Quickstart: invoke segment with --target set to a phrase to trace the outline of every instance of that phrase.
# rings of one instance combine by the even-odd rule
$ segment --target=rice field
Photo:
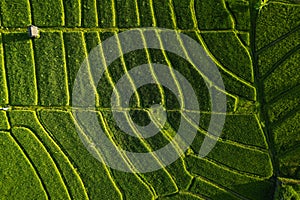
[[[186,0],[124,0],[1,0],[0,5],[0,190],[0,199],[139,199],[170,199],[174,200],[215,199],[265,200],[270,199],[300,199],[300,76],[299,69],[300,47],[300,4],[291,0],[246,1],[242,0]],[[107,39],[124,31],[147,27],[168,28],[187,35],[201,45],[220,72],[225,86],[220,92],[226,95],[227,112],[223,113],[213,113],[208,88],[201,73],[189,62],[171,52],[160,49],[141,49],[127,53],[112,62],[96,86],[96,107],[92,109],[79,108],[78,112],[95,112],[100,125],[116,147],[134,152],[147,153],[164,147],[174,138],[178,130],[181,115],[180,104],[176,96],[159,82],[138,88],[132,78],[128,76],[132,88],[136,91],[129,101],[131,119],[141,126],[147,125],[151,120],[147,113],[152,104],[162,104],[166,109],[167,121],[155,136],[144,139],[128,135],[115,121],[111,107],[111,94],[118,80],[136,66],[154,63],[163,64],[181,73],[193,87],[199,103],[200,122],[188,121],[189,125],[197,127],[197,132],[193,142],[184,154],[173,163],[156,171],[145,173],[127,173],[114,169],[94,158],[81,141],[78,132],[79,125],[72,113],[72,94],[75,79],[82,63],[92,49]],[[227,116],[219,139],[207,132],[212,114]],[[217,141],[216,145],[206,157],[201,158],[197,155],[206,136]],[[32,24],[40,28],[40,37],[36,39],[28,38],[27,27]],[[188,57],[197,52],[187,48]],[[118,50],[122,53],[126,47],[119,45]],[[167,77],[175,83],[179,80],[175,77]],[[94,82],[91,73],[89,81]],[[146,33],[141,30],[141,38]]]

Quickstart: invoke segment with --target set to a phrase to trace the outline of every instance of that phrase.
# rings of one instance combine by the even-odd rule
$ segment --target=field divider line
[[[191,0],[190,3],[190,8],[192,20],[194,24],[194,29],[197,30],[198,30],[198,21],[196,16],[195,5],[195,0]]]
[[[94,147],[94,143],[91,139],[82,129],[72,114],[71,115],[71,116],[75,125],[78,129],[80,132],[91,145],[90,146],[94,148],[95,151],[97,151],[97,154],[101,160],[101,161],[105,166],[104,168],[108,171],[109,179],[113,182],[111,183],[115,184],[115,181],[114,181],[110,171],[106,166],[106,165],[98,149]],[[97,112],[99,115],[100,120],[103,126],[104,130],[109,139],[115,147],[117,147],[118,146],[111,135],[111,134],[109,133],[113,131],[110,131],[109,127],[105,121],[102,113]],[[146,180],[143,180],[143,178],[140,174],[136,173],[133,173],[141,183],[145,185],[148,189],[151,194],[155,197],[157,197],[156,191],[154,189]],[[125,154],[124,154],[116,148],[120,155],[127,164],[127,165],[132,171],[132,172],[136,171],[135,168],[131,162]],[[120,189],[120,193],[121,193],[123,197],[123,194]],[[116,184],[115,187],[117,186]]]
[[[85,58],[83,62],[86,62],[87,67],[88,71],[88,75],[90,79],[89,81],[93,89],[95,96],[95,105],[98,106],[99,106],[99,101],[100,99],[97,91],[97,87],[95,83],[94,84],[93,76],[90,69],[91,69],[90,60],[87,58],[89,58],[88,55],[86,43],[86,39],[83,32],[82,34],[81,32],[83,39],[82,43],[83,45],[85,54]]]
[[[249,34],[249,32],[248,31],[233,29],[203,29],[199,29],[198,25],[198,21],[196,16],[195,5],[195,0],[191,0],[190,3],[190,8],[192,20],[194,24],[194,28],[192,29],[186,29],[188,30],[182,29],[178,29],[178,31],[183,32],[187,31],[189,32],[193,32],[210,33],[222,33],[235,32],[239,34]]]
[[[144,48],[145,46],[144,50],[146,54],[147,60],[149,65],[150,71],[155,83],[156,83],[159,90],[159,91],[161,98],[161,105],[164,106],[166,105],[165,95],[164,94],[164,90],[159,81],[157,78],[155,71],[153,68],[152,62],[151,60],[151,56],[147,47],[148,46],[146,40],[146,39],[142,31],[139,31],[140,33],[141,38],[143,42]]]
[[[146,27],[138,27],[126,28],[110,27],[106,28],[96,27],[76,27],[56,26],[38,26],[39,30],[41,33],[46,32],[88,32],[94,32],[96,31],[101,33],[112,32],[122,32],[131,30],[136,29],[138,28],[142,30],[146,30],[148,28]],[[185,29],[175,28],[172,30],[178,31],[184,33],[198,32],[205,33],[212,33],[210,34],[217,33],[226,33],[235,32],[241,34],[248,34],[249,32],[242,31],[238,30],[226,29],[219,29],[221,30],[215,29],[203,29],[199,30],[198,28]],[[0,25],[0,33],[24,33],[28,32],[27,27],[1,27]]]
[[[61,145],[57,144],[55,140],[51,135],[45,128],[40,120],[39,116],[38,111],[35,111],[34,114],[36,121],[37,124],[41,129],[45,137],[47,137],[52,144],[57,149],[60,154],[64,159],[77,177],[78,179],[79,175],[78,173],[75,169],[73,165],[66,154],[65,154],[63,150],[60,146]],[[41,139],[37,136],[39,134],[35,134],[39,140],[47,150],[51,158],[54,162],[57,169],[58,169],[59,173],[63,180],[63,182],[65,186],[67,189],[70,199],[73,199],[70,197],[70,193],[68,184],[66,184],[66,179],[62,172],[56,159],[50,154],[49,149],[47,149],[45,144],[43,144]],[[29,128],[33,133],[34,131]],[[86,191],[85,189],[84,187],[84,191]],[[80,178],[79,181],[81,180]],[[88,200],[88,197],[87,198]]]
[[[36,66],[35,59],[36,61],[35,50],[36,50],[34,40],[33,40],[31,41],[30,42],[30,46],[32,59],[33,69],[34,76],[34,80],[36,95],[35,104],[38,105],[40,98],[40,94],[38,84],[38,78],[37,73],[38,75],[38,70]],[[30,23],[33,24],[34,24],[33,8],[32,4],[32,0],[28,0],[28,5],[30,12]]]
[[[51,198],[49,192],[46,187],[46,186],[41,177],[41,176],[34,163],[30,158],[26,151],[25,150],[15,137],[12,132],[12,126],[10,113],[6,112],[7,116],[8,123],[10,127],[9,133],[10,133],[9,135],[17,145],[17,146],[23,155],[25,159],[26,160],[27,160],[30,166],[33,170],[33,171],[37,177],[39,182],[40,183],[42,188],[45,193],[46,197],[47,200]]]
[[[117,20],[116,7],[116,2],[115,1],[117,0],[111,0],[111,4],[112,18],[112,23],[113,27],[117,27],[117,21],[116,18]]]
[[[5,50],[6,48],[4,44],[4,38],[2,34],[2,43],[1,41],[2,48],[2,52],[1,52],[3,56],[2,56],[4,71],[5,74],[4,78],[6,85],[7,94],[6,98],[7,96],[7,101],[5,101],[9,103],[11,102],[10,99],[10,93],[11,95],[10,86],[9,88],[10,84],[9,78],[8,75],[7,71],[8,73],[9,69],[8,71],[7,60],[7,58],[5,52],[6,52]]]
[[[254,146],[243,144],[230,140],[225,140],[218,138],[219,141],[221,141],[225,143],[233,145],[239,148],[242,148],[247,149],[251,151],[256,151],[262,153],[268,153],[266,150],[256,146]],[[195,123],[193,123],[188,119],[184,116],[189,123],[193,126],[197,128],[202,134],[204,132],[198,128],[200,127],[195,126]],[[163,130],[163,136],[169,141],[171,141],[171,139]],[[189,171],[188,171],[184,161],[183,160],[183,165],[187,173],[192,176]],[[213,139],[217,139],[217,138],[212,135],[208,134],[204,134]],[[157,122],[154,119],[155,124],[159,127],[161,128],[162,125],[161,125]],[[181,152],[181,150],[177,148],[178,147],[176,144],[176,147],[174,147],[177,151],[177,152]],[[255,176],[256,177],[257,175],[251,173],[243,172],[244,173],[250,174]],[[231,167],[227,166],[229,169],[233,169]],[[221,163],[224,165],[226,164]],[[240,173],[239,171],[238,173]]]
[[[232,195],[239,198],[239,199],[246,200],[251,200],[247,198],[234,191],[233,190],[219,184],[214,181],[211,180],[199,174],[197,174],[195,178],[198,179],[199,179],[204,182],[214,187],[219,190]]]
[[[64,3],[63,0],[60,0],[60,6],[62,10],[62,14],[61,12],[62,16],[61,19],[62,17],[62,26],[65,26],[66,22],[65,11]]]
[[[261,48],[256,51],[256,55],[260,55],[262,52],[275,45],[289,36],[295,32],[298,32],[296,31],[300,30],[300,25],[297,26],[288,32],[282,35],[278,38],[271,42],[265,46]]]
[[[10,137],[11,137],[13,141],[16,145],[20,152],[23,156],[29,165],[31,169],[32,169],[34,174],[35,174],[37,178],[39,183],[41,184],[41,188],[45,194],[47,200],[50,199],[50,195],[48,191],[47,190],[46,186],[41,177],[41,176],[33,162],[30,158],[29,156],[22,146],[14,136],[10,130],[9,138]]]
[[[64,76],[66,88],[65,87],[66,92],[67,104],[65,105],[70,105],[70,95],[69,82],[68,78],[67,61],[67,57],[65,45],[64,40],[63,33],[60,34],[61,40],[62,51],[63,55],[61,55],[65,58],[63,59],[64,63],[63,65],[64,69],[64,75],[66,76]]]
[[[1,63],[1,67],[3,71],[2,72],[3,81],[2,79],[5,89],[5,94],[4,99],[5,97],[5,102],[3,103],[9,103],[9,87],[8,82],[7,69],[5,57],[6,57],[4,51],[4,47],[3,42],[4,42],[3,38],[3,34],[1,35],[0,33],[1,42],[0,47]]]
[[[273,65],[261,78],[261,81],[263,81],[267,78],[279,67],[289,58],[295,54],[299,49],[300,51],[300,44],[297,45],[297,46],[292,49],[288,52]]]
[[[79,11],[78,15],[80,16],[78,16],[79,22],[79,26],[82,26],[82,9],[83,5],[81,0],[77,0],[78,2]],[[65,0],[64,2],[66,2]]]
[[[173,24],[173,28],[176,29],[177,29],[177,27],[176,16],[174,7],[173,0],[169,0],[169,7],[171,12],[171,16]]]
[[[278,177],[278,179],[284,183],[299,184],[300,184],[300,180],[288,178],[282,177]]]
[[[133,110],[138,111],[147,111],[147,109],[145,108],[140,108],[134,107],[130,108],[121,108],[113,109],[109,107],[82,107],[62,106],[48,106],[30,105],[26,106],[20,105],[8,105],[8,104],[4,106],[8,106],[10,110],[26,110],[30,111],[43,110],[62,111],[72,111],[72,110],[97,112],[98,111],[118,111],[122,112],[123,111],[129,111]],[[252,115],[254,114],[242,113],[229,112],[225,113],[215,112],[204,111],[183,109],[168,109],[167,112],[182,112],[182,111],[191,113],[208,114],[231,115],[229,116],[245,116]]]
[[[155,12],[153,2],[153,0],[149,0],[150,9],[152,18],[152,21],[153,27],[157,27],[157,21],[155,16]]]
[[[270,150],[269,145],[267,141],[267,135],[266,135],[261,123],[259,118],[258,114],[254,114],[255,119],[259,127],[260,131],[261,132],[264,139],[265,145],[266,143],[266,149],[269,155],[270,155]]]
[[[95,11],[95,21],[96,19],[95,23],[98,27],[99,25],[99,21],[98,12],[98,8],[97,4],[98,6],[98,1],[96,0],[92,0],[94,1]]]
[[[33,5],[32,0],[28,0],[30,12],[30,23],[33,24],[34,24],[34,20],[33,9]]]
[[[220,92],[224,93],[224,94],[229,96],[233,98],[234,100],[234,106],[233,113],[237,111],[239,102],[239,96],[235,95],[232,94],[225,90],[220,90],[222,89],[216,87],[214,88]],[[229,113],[227,112],[227,114],[231,114]]]
[[[137,26],[139,27],[141,24],[140,19],[140,15],[138,3],[138,0],[135,0],[136,13],[137,21]]]
[[[124,58],[123,52],[120,40],[119,39],[118,35],[115,31],[115,35],[119,51],[121,56],[119,57],[121,61],[122,66],[125,74],[124,76],[126,76],[132,87],[132,89],[137,90],[137,89],[133,80],[128,72],[125,59]],[[134,94],[136,98],[137,102],[137,106],[140,107],[141,107],[141,102],[140,97],[138,93],[139,92],[134,92]]]

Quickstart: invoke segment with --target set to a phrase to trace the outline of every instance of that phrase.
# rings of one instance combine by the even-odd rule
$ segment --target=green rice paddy
[[[296,0],[133,0],[0,0],[0,199],[84,199],[109,200],[122,199],[126,200],[157,199],[183,200],[206,199],[243,200],[300,199],[300,75],[299,71],[300,49],[300,3]],[[205,50],[218,67],[225,85],[227,101],[227,113],[216,113],[227,116],[222,134],[219,139],[207,133],[211,112],[211,104],[207,88],[200,73],[187,61],[167,51],[151,49],[138,50],[121,56],[110,65],[97,85],[96,108],[92,110],[79,110],[79,112],[96,112],[101,126],[107,136],[120,148],[135,152],[147,152],[158,149],[168,144],[176,134],[180,120],[179,104],[172,92],[158,84],[149,85],[137,89],[131,78],[131,86],[137,91],[130,99],[132,121],[143,126],[149,122],[147,111],[151,105],[160,103],[166,107],[168,120],[159,133],[153,137],[141,140],[127,134],[118,127],[113,117],[110,107],[110,96],[117,81],[133,67],[148,63],[161,63],[177,70],[186,78],[193,87],[198,98],[200,119],[196,137],[189,149],[175,162],[157,171],[146,173],[127,173],[115,170],[100,162],[91,155],[80,140],[76,129],[78,125],[72,113],[72,91],[77,73],[83,61],[91,50],[104,40],[126,30],[145,27],[158,27],[176,30],[189,36],[198,42]],[[206,135],[218,141],[213,150],[204,158],[198,157],[198,152]],[[39,26],[40,38],[32,39],[27,36],[27,26],[32,24]],[[118,45],[121,52],[124,47]],[[175,82],[176,78],[168,77]]]

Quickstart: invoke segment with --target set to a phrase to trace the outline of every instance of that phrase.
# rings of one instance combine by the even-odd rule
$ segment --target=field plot
[[[175,0],[160,1],[153,0],[1,0],[0,5],[0,186],[0,199],[83,199],[134,200],[147,199],[194,200],[199,199],[220,200],[300,200],[300,78],[299,69],[300,47],[300,4],[291,0],[246,1],[242,0],[189,0],[185,1]],[[145,173],[132,173],[120,171],[105,164],[102,153],[86,134],[87,124],[82,124],[75,118],[82,113],[94,114],[105,137],[117,149],[116,153],[121,162],[126,161],[129,171],[135,172],[137,167],[124,151],[149,154],[160,169]],[[118,33],[140,27],[155,27],[172,29],[189,36],[201,46],[218,69],[225,85],[225,90],[218,86],[191,62],[199,52],[187,48],[181,37],[162,39],[159,31],[151,41],[146,39],[147,29],[140,29],[139,34],[121,43]],[[79,82],[80,91],[87,97],[86,83],[92,84],[95,95],[95,108],[72,107],[73,89],[78,72],[84,61],[87,65],[87,82]],[[185,138],[173,143],[184,121],[189,128],[184,134],[195,136],[185,152],[174,162],[166,166],[153,152],[171,144],[172,150],[181,153],[180,145],[186,143]],[[128,101],[128,108],[118,107],[111,109],[111,95],[119,80],[124,77],[134,92]],[[175,70],[187,80],[195,92],[199,110],[185,108],[183,113],[180,97],[189,87],[181,84]],[[153,83],[137,87],[138,79],[128,72],[146,63]],[[94,48],[111,37],[116,37],[115,46],[107,51],[99,48],[98,52],[103,62],[98,64],[93,60],[85,60]],[[213,108],[210,91],[219,91],[226,96],[227,112],[213,112]],[[164,78],[176,86],[179,96],[164,85],[153,64],[165,65],[170,73]],[[142,138],[133,123],[146,127],[152,120],[158,131],[154,136]],[[218,128],[219,124],[213,123],[212,116],[226,116],[221,136],[217,137],[210,128]],[[198,156],[203,143],[208,138],[216,143],[211,152],[203,158]],[[129,112],[123,123],[128,123],[133,135],[129,135],[114,117],[114,112],[120,113]],[[27,36],[27,27],[32,24],[38,25],[41,37],[33,39]],[[99,81],[95,84],[92,69],[95,65],[107,67]],[[122,55],[107,66],[107,59],[114,48]],[[145,48],[123,53],[128,46],[134,46],[141,41]],[[117,101],[123,100],[122,95],[130,89],[121,87],[116,92]],[[185,59],[163,48],[176,48],[185,55]],[[147,48],[151,42],[158,42],[160,49]],[[152,105],[162,106],[166,111],[164,116],[161,110],[153,110]],[[200,115],[200,120],[193,120],[186,113]],[[82,141],[82,137],[88,141],[88,149]],[[160,122],[165,116],[166,122]],[[98,156],[93,156],[90,150]]]
[[[9,88],[8,87],[9,93],[10,103],[14,105],[37,105],[37,87],[35,78],[36,78],[32,44],[30,40],[27,40],[27,33],[19,33],[17,34],[6,34],[3,36],[5,57],[6,73],[8,78]]]

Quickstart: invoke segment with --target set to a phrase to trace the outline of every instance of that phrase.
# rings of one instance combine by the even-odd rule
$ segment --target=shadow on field
[[[226,193],[221,191],[211,197],[211,199],[217,200],[222,199],[222,200],[241,199],[265,200],[269,200],[273,199],[274,190],[274,186],[272,182],[262,181],[254,181],[256,182],[251,182],[246,184],[242,184],[233,186],[232,192],[230,192],[231,194]]]
[[[28,35],[27,31],[26,33],[14,33],[4,34],[4,41],[5,43],[14,42],[29,40],[31,39]]]

